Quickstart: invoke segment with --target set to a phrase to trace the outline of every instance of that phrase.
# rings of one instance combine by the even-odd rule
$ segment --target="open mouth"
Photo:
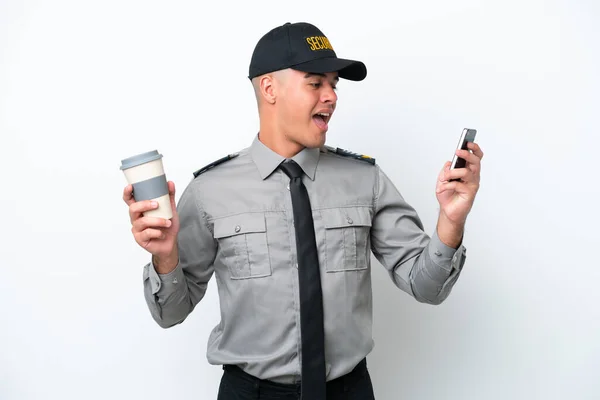
[[[318,127],[323,130],[326,130],[328,126],[328,123],[331,117],[331,113],[325,113],[321,112],[314,115],[313,116],[313,120]]]

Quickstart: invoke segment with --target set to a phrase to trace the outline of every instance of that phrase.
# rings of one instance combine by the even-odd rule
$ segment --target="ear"
[[[261,77],[259,81],[259,86],[260,92],[265,101],[270,104],[274,104],[276,99],[276,83],[273,75],[268,74]]]

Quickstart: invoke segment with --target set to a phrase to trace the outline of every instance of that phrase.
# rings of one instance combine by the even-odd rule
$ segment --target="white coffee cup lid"
[[[157,150],[151,151],[139,154],[122,160],[120,169],[122,170],[130,168],[152,161],[162,158],[162,154],[159,154]]]

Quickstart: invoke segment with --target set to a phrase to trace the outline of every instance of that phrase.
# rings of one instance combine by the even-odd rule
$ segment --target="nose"
[[[324,84],[323,89],[321,95],[321,101],[324,103],[335,104],[337,101],[337,95],[332,85],[328,84]]]

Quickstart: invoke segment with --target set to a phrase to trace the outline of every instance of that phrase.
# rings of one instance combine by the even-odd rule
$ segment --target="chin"
[[[323,146],[325,144],[327,131],[320,131],[313,135],[313,136],[310,141],[309,145],[305,146],[307,147],[312,148],[319,148]]]

